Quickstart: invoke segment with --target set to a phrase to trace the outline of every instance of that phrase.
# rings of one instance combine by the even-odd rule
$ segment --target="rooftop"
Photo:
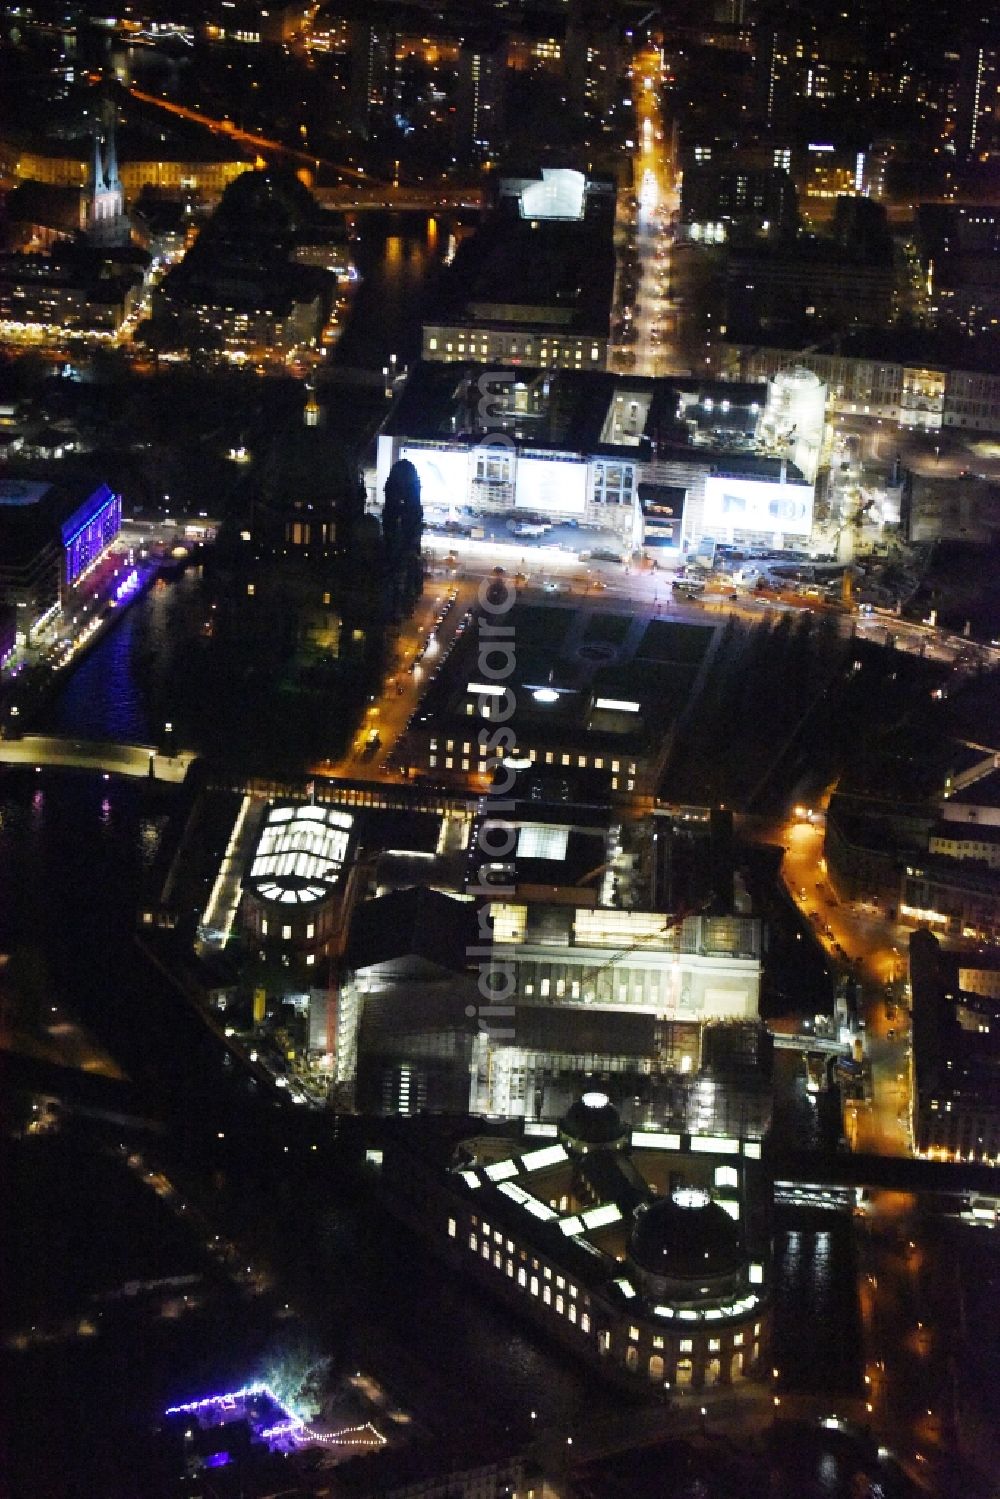
[[[106,485],[87,480],[67,480],[60,474],[59,482],[54,483],[46,479],[11,477],[0,480],[0,565],[18,566],[27,563],[45,546],[69,539],[84,521],[104,503],[111,492]]]
[[[782,461],[753,451],[753,433],[768,396],[766,385],[719,382],[695,376],[657,379],[595,371],[550,370],[520,365],[504,368],[467,361],[422,361],[413,366],[382,425],[383,434],[449,447],[472,448],[500,429],[517,449],[615,457],[648,463],[655,451],[735,476],[779,478]],[[484,383],[490,391],[488,419],[482,414]],[[802,477],[793,464],[784,464],[790,482]]]
[[[715,627],[616,614],[584,605],[570,609],[517,604],[509,617],[518,643],[515,672],[502,688],[485,681],[477,668],[479,643],[471,629],[463,636],[430,687],[413,728],[474,740],[483,719],[482,706],[510,689],[516,706],[510,722],[519,746],[557,749],[568,756],[564,765],[571,770],[571,750],[607,753],[609,763],[596,769],[619,773],[612,760],[649,752],[683,708],[711,644]]]
[[[710,1321],[746,1315],[760,1301],[764,1267],[751,1262],[756,1251],[746,1209],[760,1148],[755,1142],[665,1132],[627,1131],[608,1096],[596,1090],[577,1100],[565,1118],[558,1141],[490,1136],[464,1142],[457,1148],[450,1175],[454,1191],[473,1198],[481,1222],[501,1225],[592,1289],[642,1310],[646,1295],[627,1265],[629,1260],[641,1271],[675,1280],[668,1293],[659,1286],[645,1312],[665,1320]]]
[[[259,899],[285,905],[310,904],[326,898],[340,878],[347,855],[354,820],[351,814],[329,807],[306,805],[271,805],[268,810],[254,854],[247,882],[248,886]]]
[[[425,321],[429,323],[484,323],[516,328],[543,326],[569,332],[608,336],[615,269],[613,238],[615,201],[613,193],[591,191],[580,174],[559,172],[522,184],[516,193],[501,195],[498,207],[485,219],[477,233],[461,245]]]

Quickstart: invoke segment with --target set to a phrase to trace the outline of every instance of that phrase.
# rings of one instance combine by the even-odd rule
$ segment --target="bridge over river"
[[[127,744],[98,742],[63,738],[56,736],[26,735],[21,738],[0,740],[0,765],[41,768],[50,767],[70,768],[177,783],[183,782],[195,757],[190,752],[180,751],[172,755],[165,754],[153,747]]]

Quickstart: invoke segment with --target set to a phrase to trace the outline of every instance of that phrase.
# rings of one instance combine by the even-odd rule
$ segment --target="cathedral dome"
[[[679,1186],[668,1196],[637,1212],[630,1239],[629,1256],[640,1269],[661,1278],[697,1281],[732,1275],[741,1270],[744,1260],[737,1224],[710,1196],[705,1189]]]
[[[560,1124],[560,1134],[570,1146],[584,1149],[617,1146],[628,1139],[629,1132],[618,1111],[605,1093],[595,1090],[586,1092],[572,1104]]]

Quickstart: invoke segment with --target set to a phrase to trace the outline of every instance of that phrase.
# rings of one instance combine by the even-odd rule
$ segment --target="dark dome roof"
[[[597,1091],[588,1091],[573,1103],[561,1122],[561,1130],[570,1140],[593,1146],[616,1144],[627,1132],[619,1113],[605,1093]]]
[[[744,1259],[736,1223],[702,1188],[677,1188],[671,1196],[659,1199],[637,1215],[630,1238],[630,1256],[639,1268],[656,1275],[691,1279],[732,1274],[741,1268]]]

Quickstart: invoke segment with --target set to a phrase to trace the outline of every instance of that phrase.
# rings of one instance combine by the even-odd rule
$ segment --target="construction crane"
[[[601,965],[585,970],[580,977],[581,989],[584,982],[598,978],[625,958],[642,949],[644,945],[659,941],[665,935],[681,925],[690,916],[703,914],[711,903],[713,897],[709,897],[699,906],[681,910],[667,919],[664,925],[651,935],[612,954]]]

